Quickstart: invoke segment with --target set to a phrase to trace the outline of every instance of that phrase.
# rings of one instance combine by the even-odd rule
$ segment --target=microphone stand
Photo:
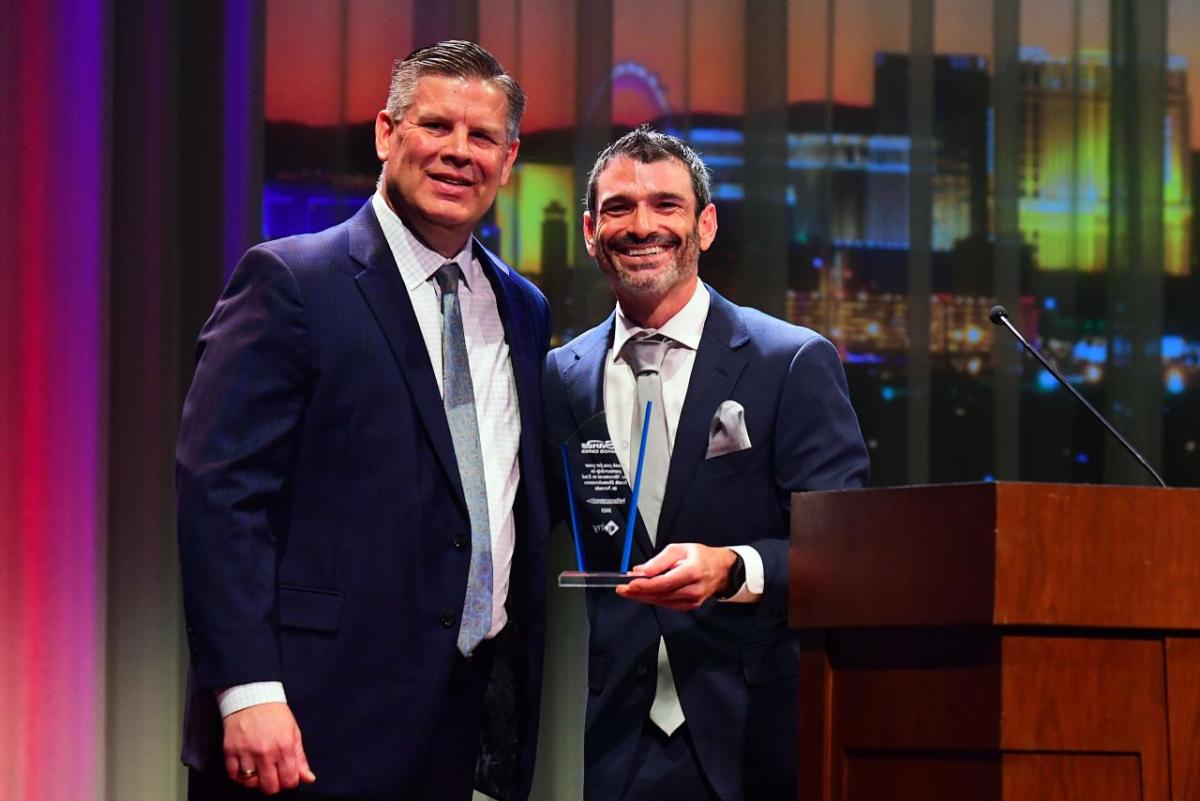
[[[1166,483],[1140,452],[1079,392],[1071,385],[1055,366],[1027,341],[1011,323],[1006,309],[1002,306],[996,305],[989,312],[989,319],[994,325],[1006,327],[1019,342],[1065,387],[1073,394],[1075,398],[1095,416],[1106,428],[1137,460],[1162,488],[1167,488]]]

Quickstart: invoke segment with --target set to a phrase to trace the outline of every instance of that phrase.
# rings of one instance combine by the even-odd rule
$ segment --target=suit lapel
[[[418,412],[431,439],[435,452],[455,491],[459,502],[465,511],[466,503],[443,403],[426,347],[406,288],[369,200],[349,223],[350,256],[365,268],[356,275],[356,282],[384,335],[413,397]]]
[[[670,468],[660,517],[657,544],[660,549],[668,542],[674,541],[674,523],[697,468],[706,455],[710,422],[721,402],[728,399],[746,364],[746,359],[735,350],[750,338],[740,311],[708,286],[711,302],[676,433]],[[688,532],[682,532],[683,539],[687,540]]]
[[[574,360],[565,367],[564,375],[569,403],[577,428],[592,420],[604,412],[604,372],[615,316],[611,314],[605,322],[587,332],[569,346]]]

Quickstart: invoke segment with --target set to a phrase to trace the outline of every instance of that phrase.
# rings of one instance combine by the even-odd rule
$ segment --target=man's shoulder
[[[319,232],[294,235],[258,243],[247,250],[233,269],[223,292],[225,297],[237,294],[250,286],[262,289],[287,287],[285,293],[298,295],[310,301],[323,295],[333,276],[353,274],[355,265],[349,255],[347,232],[349,221]]]
[[[257,252],[269,254],[285,264],[293,271],[304,272],[328,268],[349,258],[348,230],[352,219],[317,232],[292,235],[262,242],[249,249],[247,256]]]
[[[827,340],[822,334],[810,328],[782,320],[752,307],[740,307],[743,311],[746,324],[751,339],[769,346],[797,349],[815,340]]]
[[[607,347],[612,321],[611,315],[601,323],[577,335],[565,343],[550,350],[548,357],[548,363],[557,369],[565,366],[588,354],[597,347]]]
[[[783,320],[753,307],[736,305],[714,293],[712,310],[727,315],[735,320],[734,326],[739,325],[743,327],[748,344],[756,350],[765,353],[779,352],[793,354],[800,349],[815,342],[830,343],[827,338],[813,329]]]

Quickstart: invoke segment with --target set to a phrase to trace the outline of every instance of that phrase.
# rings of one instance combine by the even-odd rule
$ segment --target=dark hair
[[[585,210],[593,212],[596,199],[596,186],[599,175],[613,159],[623,156],[647,164],[669,159],[676,159],[689,169],[696,202],[696,215],[711,203],[710,172],[696,151],[675,136],[653,130],[647,125],[642,125],[619,138],[600,153],[589,172],[585,199]]]
[[[518,82],[509,74],[492,54],[475,43],[461,40],[446,40],[415,50],[402,60],[393,63],[386,111],[394,119],[399,119],[412,104],[418,82],[423,76],[432,75],[480,79],[494,82],[502,88],[507,98],[507,111],[506,130],[509,142],[516,140],[526,103],[526,94]]]

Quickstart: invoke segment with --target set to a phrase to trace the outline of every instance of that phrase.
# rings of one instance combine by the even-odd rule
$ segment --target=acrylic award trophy
[[[626,584],[642,575],[628,572],[651,408],[649,401],[646,405],[632,491],[610,437],[604,412],[599,413],[583,424],[561,447],[561,451],[570,521],[579,570],[559,573],[559,587],[614,587]]]

